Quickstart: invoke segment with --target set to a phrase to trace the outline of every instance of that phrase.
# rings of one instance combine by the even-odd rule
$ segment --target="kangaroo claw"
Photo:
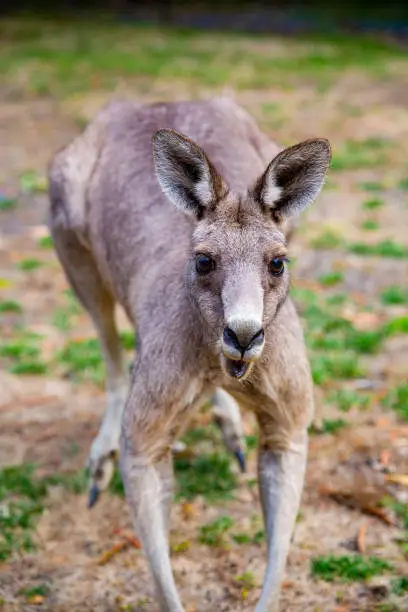
[[[100,495],[100,491],[99,487],[95,484],[93,484],[89,490],[88,507],[90,509],[95,505],[98,500]]]
[[[234,454],[238,462],[240,469],[242,473],[246,472],[246,460],[244,452],[240,449],[239,449],[234,452]]]

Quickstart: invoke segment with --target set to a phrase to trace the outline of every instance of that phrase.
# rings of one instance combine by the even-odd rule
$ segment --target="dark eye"
[[[281,258],[274,258],[269,264],[269,272],[274,276],[280,276],[283,272],[285,267],[284,262]]]
[[[215,262],[210,256],[202,254],[196,256],[195,264],[197,273],[201,275],[205,275],[209,273],[215,269]]]

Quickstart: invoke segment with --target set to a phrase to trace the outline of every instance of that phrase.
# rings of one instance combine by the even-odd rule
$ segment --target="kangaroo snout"
[[[236,320],[229,321],[223,332],[223,338],[222,342],[224,355],[229,359],[235,360],[250,361],[258,359],[262,352],[264,345],[264,331],[259,322],[252,320]]]

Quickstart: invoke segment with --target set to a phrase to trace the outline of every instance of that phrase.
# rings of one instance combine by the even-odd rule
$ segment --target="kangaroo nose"
[[[261,327],[259,330],[259,325],[251,321],[228,326],[224,330],[223,337],[225,344],[234,348],[243,353],[251,347],[262,345],[264,341],[264,331]]]

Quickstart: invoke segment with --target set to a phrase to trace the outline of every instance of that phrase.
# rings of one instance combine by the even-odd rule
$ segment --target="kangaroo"
[[[110,480],[118,451],[126,493],[136,531],[148,560],[162,612],[183,612],[170,564],[168,537],[173,490],[172,447],[185,428],[191,415],[209,398],[213,397],[221,415],[237,414],[238,407],[254,411],[259,425],[258,477],[267,541],[267,563],[263,586],[256,612],[277,612],[280,588],[303,486],[307,454],[307,430],[313,414],[313,387],[300,322],[290,297],[287,242],[285,235],[288,221],[308,206],[320,192],[332,155],[326,139],[312,139],[282,150],[263,134],[249,114],[232,100],[222,98],[205,101],[139,105],[128,102],[111,102],[70,145],[56,154],[50,166],[50,226],[57,253],[72,287],[92,317],[100,339],[107,370],[107,411],[90,453],[91,502]],[[114,302],[121,304],[138,333],[138,347],[129,385],[125,373],[114,318]]]

